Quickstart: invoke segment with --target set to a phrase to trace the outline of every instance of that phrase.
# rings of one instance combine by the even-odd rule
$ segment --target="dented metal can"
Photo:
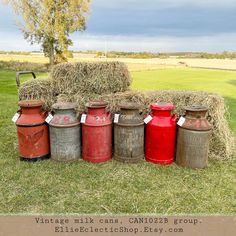
[[[114,126],[114,159],[124,162],[128,162],[132,163],[142,161],[144,158],[144,123],[142,117],[139,113],[139,107],[135,104],[129,103],[119,105],[121,109],[118,122]]]
[[[20,107],[20,111],[19,109],[20,116],[16,122],[18,139],[20,159],[26,161],[35,161],[47,159],[50,157],[49,133],[48,126],[45,120],[47,112],[42,110],[43,102],[39,100],[23,100],[18,103]]]
[[[193,105],[184,109],[186,110],[185,119],[183,125],[178,125],[177,145],[176,154],[176,163],[181,166],[195,169],[197,168],[201,169],[207,167],[208,161],[209,141],[212,127],[206,118],[206,114],[208,110],[207,107],[199,105]]]
[[[77,118],[75,108],[75,103],[60,102],[62,103],[57,103],[52,106],[54,113],[53,119],[49,122],[50,132],[51,156],[52,159],[58,161],[62,161],[66,162],[78,160],[81,156],[80,132],[80,123]]]

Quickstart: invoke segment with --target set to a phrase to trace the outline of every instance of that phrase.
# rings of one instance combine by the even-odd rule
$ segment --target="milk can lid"
[[[124,103],[120,103],[119,106],[121,109],[125,109],[134,110],[140,109],[140,107],[137,103],[131,102],[122,102]]]
[[[99,100],[93,100],[86,104],[86,107],[91,108],[103,108],[107,106],[109,104],[107,102]]]
[[[43,101],[39,100],[21,100],[23,101],[19,101],[18,104],[20,107],[39,107],[43,105],[44,103]]]
[[[77,106],[76,105],[75,103],[67,102],[59,102],[52,105],[53,110],[54,109],[58,109],[56,110],[60,109],[58,110],[63,109],[61,110],[73,109]]]
[[[208,107],[207,106],[199,105],[193,105],[184,107],[186,109],[184,110],[196,112],[201,112],[208,111]]]
[[[150,108],[153,110],[173,110],[175,107],[172,103],[160,102],[156,103],[154,103],[150,105]]]

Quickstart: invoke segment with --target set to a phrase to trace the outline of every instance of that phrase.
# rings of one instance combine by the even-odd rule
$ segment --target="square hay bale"
[[[18,91],[19,99],[20,100],[32,100],[37,99],[41,100],[45,102],[44,107],[44,109],[49,110],[50,110],[53,103],[55,103],[57,98],[55,96],[54,91],[53,93],[52,81],[48,79],[35,79],[33,80],[27,81],[21,84],[21,85]]]
[[[82,93],[93,94],[106,94],[118,92],[122,92],[128,90],[131,83],[131,79],[130,74],[127,67],[124,63],[120,62],[80,62],[76,63],[65,63],[59,64],[53,67],[50,75],[52,79],[55,93],[59,94],[63,93],[68,94]]]

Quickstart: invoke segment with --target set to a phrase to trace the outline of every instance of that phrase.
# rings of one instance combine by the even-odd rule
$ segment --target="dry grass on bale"
[[[19,96],[19,100],[28,100],[39,99],[45,102],[44,107],[46,110],[50,110],[52,105],[52,104],[56,102],[56,98],[54,94],[52,85],[52,81],[48,79],[33,79],[35,80],[30,80],[23,83],[21,85],[18,92]]]
[[[210,156],[216,158],[224,159],[229,158],[233,155],[234,151],[234,139],[225,116],[227,113],[223,97],[217,94],[210,93],[198,91],[175,91],[170,90],[166,91],[151,91],[144,93],[145,92],[131,91],[107,95],[102,95],[92,94],[88,95],[84,94],[66,95],[61,95],[57,98],[61,101],[66,101],[75,102],[77,105],[77,111],[79,114],[86,111],[86,103],[93,99],[97,99],[104,100],[108,102],[107,110],[113,113],[119,112],[119,104],[123,102],[134,102],[140,105],[140,111],[145,115],[150,111],[149,104],[159,101],[168,102],[172,102],[176,106],[175,113],[179,116],[184,115],[184,107],[195,104],[204,105],[208,107],[209,109],[207,116],[208,121],[213,125],[213,128],[210,141]]]
[[[95,94],[106,94],[118,92],[122,92],[128,90],[131,83],[131,79],[130,74],[127,67],[124,63],[120,62],[80,62],[78,63],[64,63],[54,66],[52,70],[50,75],[53,81],[53,85],[56,93],[61,94],[61,93],[70,94],[80,93]]]
[[[103,95],[93,94],[83,94],[79,93],[72,95],[65,94],[61,94],[57,97],[57,101],[60,102],[75,102],[77,106],[76,109],[77,113],[80,114],[86,111],[86,105],[89,101],[94,100],[103,100],[107,102],[108,102],[107,110],[112,113],[119,112],[119,105],[120,103],[130,101],[136,103],[140,106],[140,112],[143,112],[148,105],[146,97],[144,93],[132,91],[125,91],[127,92],[122,92],[110,94]]]

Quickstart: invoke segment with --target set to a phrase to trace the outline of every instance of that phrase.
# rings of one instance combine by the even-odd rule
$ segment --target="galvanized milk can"
[[[117,114],[117,121],[115,121],[114,130],[114,159],[125,162],[137,162],[144,159],[144,123],[142,117],[139,113],[139,108],[136,104],[130,103],[120,105],[121,110],[120,114]]]
[[[30,161],[34,161],[46,159],[50,157],[49,135],[48,126],[45,120],[46,116],[46,112],[42,110],[43,101],[37,100],[23,100],[18,103],[20,107],[20,109],[18,112],[20,116],[16,121],[17,130],[19,147],[19,154],[21,160]]]
[[[112,158],[112,123],[111,114],[105,111],[107,103],[102,101],[92,101],[87,104],[88,111],[87,114],[83,114],[81,119],[82,127],[82,155],[84,160],[95,163],[102,162],[106,161]]]
[[[145,150],[145,157],[147,161],[158,164],[172,164],[174,160],[175,152],[176,130],[176,116],[171,114],[172,111],[175,107],[170,103],[157,103],[149,105],[152,110],[151,114],[149,115],[150,119],[146,126]]]
[[[195,105],[195,106],[186,107],[186,113],[185,118],[182,116],[178,122],[177,151],[176,149],[176,163],[181,166],[185,167],[194,168],[202,168],[207,167],[208,161],[209,140],[212,127],[209,123],[206,118],[206,114],[208,110],[207,107]]]
[[[61,102],[62,103],[57,103],[52,106],[54,113],[53,119],[49,122],[50,134],[51,156],[52,160],[61,161],[73,161],[78,160],[81,156],[80,133],[80,123],[76,116],[75,108],[75,104],[71,103]]]

